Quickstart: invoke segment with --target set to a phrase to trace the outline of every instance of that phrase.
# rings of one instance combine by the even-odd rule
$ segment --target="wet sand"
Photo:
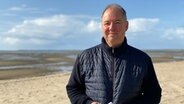
[[[48,75],[25,77],[26,76],[22,77],[15,78],[17,77],[11,78],[9,79],[10,76],[6,76],[6,74],[1,73],[0,76],[4,75],[4,79],[0,81],[0,104],[70,104],[69,100],[66,93],[65,87],[67,83],[70,73],[64,73],[59,72]],[[183,61],[178,62],[157,63],[154,64],[159,81],[163,91],[162,93],[162,97],[161,104],[184,104],[184,77],[183,72],[184,74],[184,61]],[[7,75],[18,73],[21,75],[18,71],[9,71]],[[22,70],[21,73],[24,72],[26,73],[25,70]]]
[[[21,68],[23,69],[10,69],[0,70],[0,80],[12,79],[23,78],[28,77],[43,76],[54,73],[55,72],[57,72],[53,70],[49,70],[38,68],[36,68],[32,69],[34,68],[27,69]]]

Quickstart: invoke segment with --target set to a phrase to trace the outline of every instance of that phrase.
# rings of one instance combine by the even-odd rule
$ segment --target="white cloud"
[[[166,29],[164,34],[163,37],[170,40],[175,39],[184,39],[184,27],[176,27],[178,28]]]
[[[148,32],[152,30],[157,23],[158,25],[159,19],[157,18],[137,18],[133,19],[130,19],[129,22],[129,30],[127,31],[132,32]]]
[[[4,37],[4,39],[2,39],[3,43],[5,43],[6,45],[6,43],[10,45],[13,45],[18,43],[19,41],[19,39],[14,37]]]
[[[84,15],[67,15],[59,14],[61,15],[56,15],[48,17],[32,19],[33,20],[25,20],[20,24],[16,25],[10,29],[5,33],[1,37],[3,44],[10,45],[10,46],[15,45],[18,47],[27,47],[25,46],[35,47],[39,46],[44,47],[52,46],[56,45],[59,48],[60,44],[64,44],[66,46],[70,46],[70,49],[73,45],[74,47],[77,45],[81,47],[85,47],[82,45],[86,45],[91,46],[100,42],[101,33],[100,24],[101,26],[100,20],[94,17],[92,17]],[[141,32],[149,31],[157,24],[159,20],[155,19],[138,18],[136,19],[131,19],[130,21],[129,34],[135,34]],[[133,37],[137,37],[139,35],[128,35]],[[140,36],[144,36],[144,33],[143,35]]]
[[[65,15],[59,14],[61,15],[56,15],[48,17],[34,19],[32,20],[25,20],[20,24],[16,25],[3,34],[3,36],[1,36],[1,39],[4,44],[6,43],[8,45],[13,45],[11,44],[18,45],[24,47],[26,47],[22,45],[29,45],[27,44],[36,45],[46,45],[50,44],[63,42],[68,41],[65,39],[75,39],[76,42],[78,38],[79,40],[77,41],[81,41],[81,39],[91,37],[95,38],[95,36],[99,35],[100,28],[100,24],[99,20],[96,20],[92,17],[91,19],[80,16],[73,16]]]
[[[70,21],[67,18],[61,15],[58,15],[56,16],[44,18],[40,18],[32,20],[25,20],[22,24],[14,26],[14,27],[7,32],[7,35],[22,37],[31,38],[42,38],[46,37],[51,38],[57,38],[68,32]],[[74,22],[72,19],[71,22],[72,20],[74,25]]]
[[[25,20],[18,24],[14,26],[5,32],[0,34],[0,42],[1,46],[0,47],[7,46],[3,48],[12,49],[84,49],[99,43],[101,38],[100,19],[94,17],[83,15],[66,15],[60,14],[58,15],[51,16],[49,17],[37,18],[29,20]],[[184,28],[181,27],[172,29],[168,29],[165,31],[159,28],[154,28],[159,24],[160,20],[156,18],[135,18],[129,20],[129,29],[127,35],[128,38],[131,45],[138,47],[145,48],[157,47],[158,44],[162,44],[163,46],[161,47],[165,47],[167,44],[167,39],[171,39],[178,38],[177,40],[182,39],[184,39]],[[172,44],[174,48],[174,44],[181,44],[181,41],[175,41],[176,42]],[[164,34],[163,38],[162,34]],[[162,42],[164,41],[165,43]]]
[[[27,5],[23,4],[20,6],[14,6],[8,9],[10,11],[21,11],[27,9]]]
[[[19,11],[23,9],[24,8],[16,7],[12,7],[8,9],[11,11]]]
[[[99,31],[100,27],[100,23],[96,21],[92,20],[87,24],[87,31],[91,32],[95,31]]]
[[[35,8],[31,8],[26,5],[27,4],[23,4],[19,6],[15,6],[8,8],[8,11],[20,11],[31,10],[35,10]]]
[[[7,18],[8,16],[8,18],[11,17],[15,18],[13,19],[14,21],[18,18],[19,19],[30,18],[28,15],[34,16],[39,15],[44,15],[45,12],[45,14],[49,12],[47,11],[41,10],[38,8],[30,7],[25,4],[21,4],[23,5],[8,7],[10,8],[2,9],[0,11],[0,16]],[[8,21],[13,21],[11,20],[10,20]]]
[[[127,34],[128,40],[129,38],[129,43],[134,46],[138,48],[147,49],[183,49],[184,47],[184,27],[170,28],[163,28],[161,23],[160,23],[159,19],[148,19],[144,18],[146,19],[134,19],[130,20],[130,29]]]

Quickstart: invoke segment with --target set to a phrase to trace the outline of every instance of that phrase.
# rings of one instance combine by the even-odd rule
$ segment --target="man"
[[[66,87],[68,95],[72,104],[133,104],[157,104],[160,102],[161,94],[161,89],[158,82],[151,59],[148,55],[141,51],[128,45],[127,40],[125,36],[125,32],[127,31],[128,27],[128,23],[126,15],[126,11],[118,4],[112,4],[108,5],[102,14],[102,30],[104,34],[102,39],[102,43],[96,46],[86,50],[81,53],[76,60],[73,70],[68,83]]]

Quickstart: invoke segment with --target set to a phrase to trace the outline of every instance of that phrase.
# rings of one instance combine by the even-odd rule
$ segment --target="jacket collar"
[[[104,38],[103,36],[102,41],[102,46],[109,54],[113,55],[114,53],[115,56],[121,54],[125,52],[127,47],[128,46],[126,37],[124,38],[124,42],[118,47],[115,48],[109,47]]]

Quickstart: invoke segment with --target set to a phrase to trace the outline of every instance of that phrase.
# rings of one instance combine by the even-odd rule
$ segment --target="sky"
[[[89,48],[101,43],[101,39],[103,35],[101,31],[101,16],[102,12],[107,5],[112,3],[116,3],[122,6],[126,10],[129,23],[129,28],[126,34],[129,46],[130,45],[140,49],[184,49],[184,14],[183,10],[184,4],[183,0],[1,0],[0,7],[0,50],[66,50],[81,50]]]

